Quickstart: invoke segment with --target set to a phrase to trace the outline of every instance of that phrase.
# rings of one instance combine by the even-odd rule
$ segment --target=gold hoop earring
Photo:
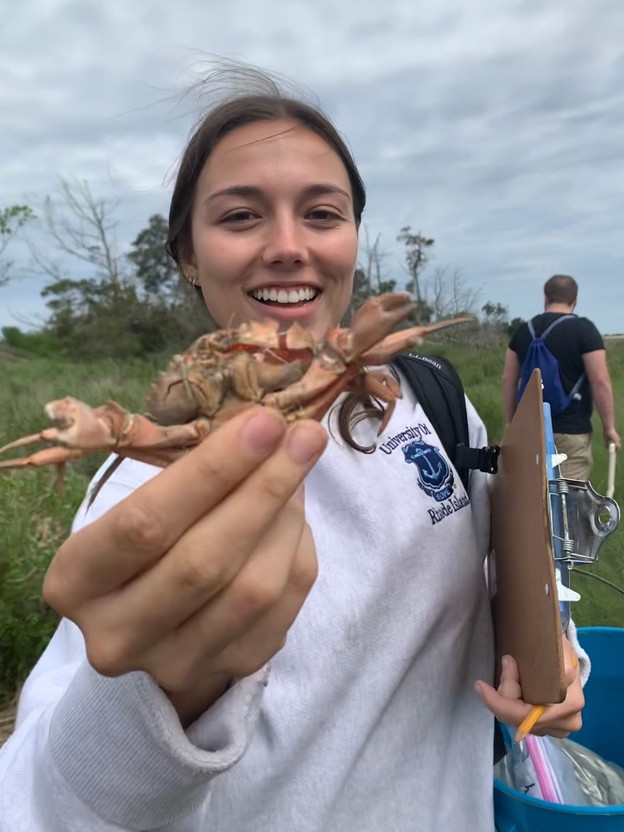
[[[193,286],[197,286],[198,282],[198,273],[194,271],[184,274],[185,279]]]

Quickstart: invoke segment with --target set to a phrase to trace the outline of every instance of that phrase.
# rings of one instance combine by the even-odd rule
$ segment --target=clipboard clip
[[[546,452],[546,463],[548,497],[547,501],[551,542],[561,619],[562,631],[566,632],[570,619],[570,602],[580,600],[581,595],[570,588],[570,574],[574,565],[585,565],[595,563],[603,543],[618,528],[620,520],[620,510],[616,501],[610,496],[605,497],[598,494],[589,482],[563,478],[560,474],[560,465],[568,457],[558,453],[554,441],[550,408],[547,402],[543,404]]]
[[[553,555],[556,562],[565,562],[570,564],[570,568],[576,564],[590,564],[596,561],[601,547],[605,541],[618,527],[620,520],[620,512],[618,504],[612,498],[599,495],[590,483],[558,477],[549,481],[549,497],[551,520]]]
[[[580,594],[570,588],[570,575],[573,566],[596,563],[599,551],[605,541],[618,527],[620,520],[619,506],[612,498],[599,495],[589,482],[579,481],[557,477],[548,481],[548,505],[551,534],[551,541],[562,627],[562,632],[566,632],[571,617],[570,602],[580,600]]]

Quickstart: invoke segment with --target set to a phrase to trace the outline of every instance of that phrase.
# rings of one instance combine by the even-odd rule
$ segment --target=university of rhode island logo
[[[413,463],[417,466],[419,486],[428,496],[432,496],[438,503],[450,497],[453,491],[454,476],[448,463],[437,448],[419,440],[408,443],[402,449],[407,463]]]

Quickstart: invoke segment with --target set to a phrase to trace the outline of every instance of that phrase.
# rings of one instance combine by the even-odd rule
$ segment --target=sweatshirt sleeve
[[[0,751],[0,832],[23,830],[30,832],[104,832],[110,830],[168,830],[172,832],[192,832],[209,828],[208,817],[211,779],[233,766],[243,756],[257,719],[268,672],[267,667],[231,686],[207,712],[185,731],[167,697],[148,674],[137,671],[113,678],[100,676],[87,662],[84,640],[78,627],[64,618],[24,686],[19,705],[15,732]],[[98,495],[90,521],[107,509],[130,489],[126,470],[126,481],[110,482]],[[83,506],[78,514],[75,529],[86,523]]]
[[[586,651],[580,645],[578,638],[576,625],[572,619],[570,619],[566,633],[566,636],[577,655],[579,662],[579,666],[580,680],[583,687],[584,687],[591,673],[591,663],[590,658]]]

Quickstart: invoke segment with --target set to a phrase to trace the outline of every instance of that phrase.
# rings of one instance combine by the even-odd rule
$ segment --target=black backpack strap
[[[500,451],[498,447],[475,449],[469,446],[468,422],[463,384],[454,366],[442,356],[405,353],[396,357],[393,362],[404,376],[414,391],[417,399],[436,431],[451,461],[457,470],[466,489],[468,485],[470,470],[476,469],[492,473],[497,472],[497,462]]]
[[[457,446],[469,444],[468,423],[462,382],[452,364],[442,357],[409,353],[396,356],[393,362],[403,374],[413,390],[427,417],[434,427],[451,461],[455,466]]]

